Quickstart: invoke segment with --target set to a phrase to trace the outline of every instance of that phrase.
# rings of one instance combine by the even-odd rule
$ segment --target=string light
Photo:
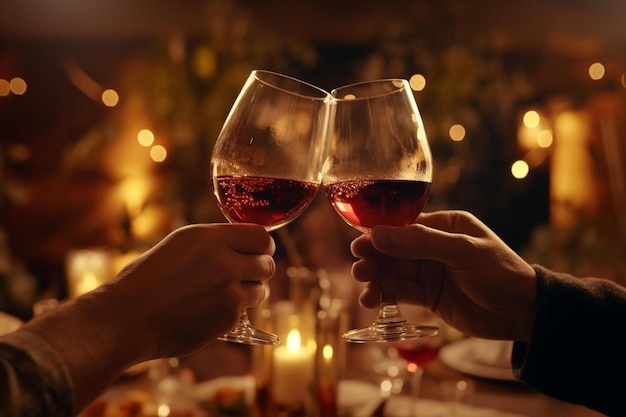
[[[66,60],[64,67],[65,71],[71,83],[84,94],[95,101],[101,102],[108,107],[113,107],[117,105],[119,101],[119,95],[114,89],[106,89],[94,79],[73,60]]]

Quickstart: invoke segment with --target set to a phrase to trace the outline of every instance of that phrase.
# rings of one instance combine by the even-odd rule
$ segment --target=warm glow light
[[[150,156],[154,162],[162,162],[166,159],[167,155],[167,151],[166,151],[165,147],[164,147],[160,145],[154,145],[150,150]]]
[[[301,337],[299,331],[296,329],[292,329],[288,334],[286,344],[287,347],[287,351],[292,352],[296,352],[300,350],[301,344]]]
[[[133,217],[142,210],[142,206],[146,199],[150,189],[150,178],[146,176],[144,177],[129,177],[122,182],[119,188],[119,193],[122,200],[131,217]]]
[[[593,63],[589,68],[588,72],[591,79],[595,80],[599,80],[603,78],[605,74],[605,67],[600,63]]]
[[[170,416],[171,412],[170,406],[166,404],[160,404],[158,407],[157,413],[158,417],[166,417]]]
[[[155,137],[153,133],[153,132],[148,129],[141,129],[137,135],[137,139],[140,145],[146,147],[150,147],[154,142]]]
[[[391,365],[387,367],[387,374],[391,377],[397,377],[400,373],[400,369],[397,367],[399,366]]]
[[[10,92],[11,91],[9,82],[5,79],[0,79],[0,96],[5,97],[3,96],[8,96]]]
[[[390,380],[386,379],[382,381],[381,380],[380,387],[381,395],[384,397],[390,396],[392,388],[392,383]]]
[[[192,64],[192,68],[194,72],[199,78],[208,79],[216,73],[217,69],[217,56],[214,50],[207,46],[201,46],[196,49],[193,55]]]
[[[119,101],[119,96],[117,92],[112,89],[108,89],[103,92],[101,97],[103,104],[104,104],[108,107],[113,107],[117,105]]]
[[[322,354],[323,358],[327,361],[331,361],[334,353],[333,348],[331,345],[325,344],[322,350]]]
[[[13,94],[18,95],[22,95],[26,92],[27,88],[27,85],[25,80],[19,77],[15,77],[9,82],[10,88]]]
[[[524,178],[528,175],[529,171],[529,167],[527,163],[526,162],[522,160],[518,160],[513,163],[511,167],[511,172],[514,177],[518,179],[520,179]]]
[[[409,83],[413,91],[421,91],[425,88],[426,84],[426,79],[423,75],[419,74],[415,74],[410,78]]]
[[[540,121],[540,116],[538,112],[534,110],[530,110],[525,113],[523,117],[523,121],[524,125],[528,128],[535,128],[539,125]]]
[[[553,146],[550,164],[550,199],[553,203],[550,209],[551,223],[557,227],[570,227],[578,222],[582,213],[591,213],[596,209],[598,200],[597,196],[598,190],[595,163],[595,159],[590,141],[593,140],[593,133],[590,114],[584,111],[565,111],[558,114],[555,119],[554,128],[555,141]]]
[[[411,362],[407,364],[407,370],[412,373],[416,372],[418,368],[418,365],[414,363]]]
[[[537,143],[539,147],[544,148],[548,148],[552,145],[553,141],[553,134],[551,130],[547,129],[538,133],[537,138]]]
[[[459,124],[455,124],[451,126],[449,130],[449,134],[450,138],[454,141],[462,141],[465,137],[466,131],[464,127]]]

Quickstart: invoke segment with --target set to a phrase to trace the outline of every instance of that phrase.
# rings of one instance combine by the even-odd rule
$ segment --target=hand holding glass
[[[332,91],[334,111],[334,119],[329,135],[329,155],[326,163],[323,182],[326,194],[337,213],[351,226],[366,233],[377,225],[403,226],[412,223],[419,215],[426,203],[432,179],[432,157],[420,114],[408,81],[400,79],[387,79],[354,84],[338,88]],[[378,317],[372,325],[363,329],[354,329],[343,335],[346,340],[358,343],[404,340],[435,335],[438,327],[409,323],[401,314],[396,302],[395,278],[389,266],[381,268],[379,282],[382,294],[381,306]]]
[[[251,223],[260,224],[270,231],[285,225],[299,216],[312,201],[321,184],[322,176],[321,170],[325,152],[325,143],[330,114],[331,99],[329,93],[293,78],[272,72],[255,70],[251,73],[234,104],[217,139],[212,153],[211,164],[214,192],[221,211],[230,222]],[[244,310],[237,327],[224,336],[222,340],[250,344],[278,344],[278,337],[252,326]]]

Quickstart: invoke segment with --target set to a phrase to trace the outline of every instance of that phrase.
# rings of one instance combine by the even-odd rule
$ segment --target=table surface
[[[471,404],[477,407],[494,409],[529,417],[600,417],[604,415],[583,407],[557,400],[536,392],[519,382],[499,381],[469,376],[451,368],[437,358],[426,366],[421,386],[421,397],[436,400],[443,401],[442,382],[472,379],[475,388]],[[218,342],[203,351],[181,361],[182,365],[191,369],[199,382],[222,376],[250,374],[248,359],[250,351],[248,346]],[[357,380],[378,385],[381,379],[373,370],[370,352],[374,345],[349,345],[344,379]],[[122,386],[130,383],[127,379],[119,382]],[[130,387],[134,386],[131,380]]]
[[[462,379],[471,379],[474,384],[475,390],[472,400],[473,406],[495,409],[530,417],[599,417],[604,415],[584,407],[557,400],[532,390],[521,382],[514,381],[512,382],[473,377],[462,373],[444,364],[440,359],[437,358],[430,363],[426,364],[421,386],[421,397],[438,400],[443,400],[442,381],[454,381]],[[350,361],[357,366],[348,367],[347,378],[358,378],[374,382],[375,375],[363,365],[368,361],[363,357],[367,356],[368,345],[353,345],[350,349]]]

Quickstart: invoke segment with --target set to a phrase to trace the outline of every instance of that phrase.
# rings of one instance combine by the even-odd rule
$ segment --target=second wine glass
[[[426,204],[432,178],[432,157],[421,117],[408,81],[401,79],[385,79],[358,83],[341,87],[332,91],[334,112],[334,119],[330,131],[329,155],[326,163],[323,182],[326,194],[337,213],[351,226],[367,234],[376,225],[404,226],[412,223],[418,216]],[[357,343],[395,341],[435,335],[439,329],[435,326],[414,324],[407,321],[401,314],[396,301],[395,277],[391,265],[381,266],[379,281],[382,297],[378,318],[367,328],[352,330],[343,335],[346,340]]]
[[[220,210],[230,222],[260,224],[270,231],[285,225],[299,216],[312,201],[321,184],[322,176],[321,170],[326,148],[326,137],[332,101],[329,93],[314,86],[284,75],[268,71],[254,70],[249,76],[233,106],[216,141],[211,158],[211,168],[214,191]],[[278,337],[251,325],[246,313],[242,312],[239,324],[221,340],[250,344],[278,344]]]

